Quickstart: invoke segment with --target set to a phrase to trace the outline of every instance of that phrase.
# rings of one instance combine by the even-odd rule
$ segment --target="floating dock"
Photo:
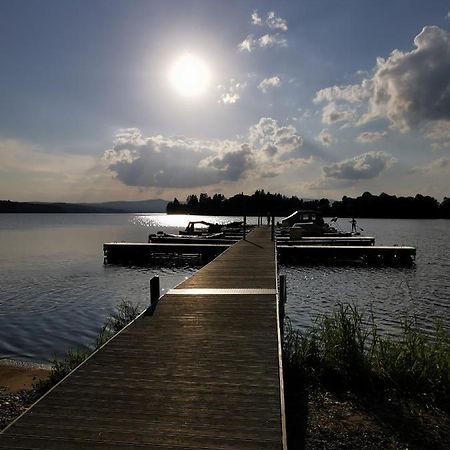
[[[219,257],[162,297],[153,309],[142,315],[95,353],[4,431],[0,438],[0,449],[110,450],[137,449],[180,449],[254,450],[271,449],[286,450],[286,445],[280,328],[275,247],[268,228],[258,228],[247,237],[222,253]]]
[[[366,245],[375,245],[375,237],[353,236],[351,237],[304,237],[294,240],[287,237],[277,237],[276,240],[277,244],[290,245],[355,245],[359,246]],[[219,238],[213,237],[194,237],[170,235],[163,236],[153,235],[149,235],[149,243],[180,244],[226,244],[234,243],[243,238],[242,235],[239,237],[223,237]]]
[[[342,245],[338,246],[334,245],[278,245],[277,249],[281,262],[290,262],[321,261],[329,263],[337,261],[350,261],[363,260],[369,263],[374,264],[381,263],[389,265],[394,264],[407,265],[415,261],[416,251],[415,247],[403,246],[358,246]]]
[[[324,245],[341,246],[345,245],[352,246],[371,246],[375,245],[375,238],[373,237],[354,236],[350,237],[334,237],[324,236],[322,237],[304,237],[297,239],[291,239],[288,237],[276,237],[277,245],[291,245],[295,246],[302,245]]]
[[[409,265],[415,260],[416,248],[407,246],[375,246],[375,238],[371,237],[304,237],[297,240],[289,240],[277,237],[276,246],[277,252],[281,262],[298,263],[316,261],[329,263],[345,261],[363,261],[370,264],[403,265]],[[150,263],[154,259],[158,260],[162,255],[200,255],[205,261],[210,261],[235,243],[235,240],[228,241],[223,239],[216,243],[206,238],[179,238],[175,237],[173,242],[168,238],[161,238],[165,242],[137,243],[104,243],[104,258],[106,263]]]
[[[208,240],[203,240],[204,243],[134,243],[127,242],[117,243],[106,243],[103,245],[105,261],[113,263],[117,262],[128,263],[141,263],[150,262],[154,256],[171,254],[176,255],[200,255],[210,261],[232,245],[232,242],[221,244],[206,243]]]

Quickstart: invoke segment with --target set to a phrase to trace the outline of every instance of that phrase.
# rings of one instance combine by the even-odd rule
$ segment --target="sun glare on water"
[[[191,54],[185,54],[174,62],[170,69],[169,76],[170,82],[177,92],[183,96],[190,97],[198,96],[205,92],[210,82],[210,70],[204,61],[196,56]]]

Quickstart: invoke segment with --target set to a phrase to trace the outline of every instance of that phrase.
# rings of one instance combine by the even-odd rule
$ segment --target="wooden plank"
[[[80,366],[0,435],[0,448],[44,449],[217,449],[228,450],[286,449],[280,356],[280,338],[278,316],[275,249],[268,228],[259,228],[250,233],[246,241],[240,241],[176,288],[180,291],[166,294],[158,303],[154,311],[141,316]]]

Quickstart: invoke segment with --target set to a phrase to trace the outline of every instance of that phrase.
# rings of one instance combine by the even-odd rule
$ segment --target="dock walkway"
[[[237,449],[241,450],[286,449],[285,435],[279,322],[277,312],[276,253],[268,228],[257,228],[245,240],[237,243],[191,277],[162,297],[153,312],[142,315],[59,384],[0,435],[0,448],[15,449],[87,449],[91,450],[136,449]]]

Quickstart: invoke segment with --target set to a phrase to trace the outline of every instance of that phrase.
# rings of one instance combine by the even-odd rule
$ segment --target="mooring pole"
[[[271,220],[271,240],[274,241],[275,239],[275,217],[276,216],[272,215]]]
[[[153,276],[150,280],[150,306],[154,305],[159,299],[160,297],[160,283],[159,276]]]
[[[244,214],[243,229],[243,239],[246,240],[246,218],[247,220],[246,214]]]
[[[284,328],[285,308],[285,304],[287,299],[286,280],[286,276],[284,275],[280,275],[279,278],[279,314],[280,330],[282,338],[283,340],[284,332]]]

